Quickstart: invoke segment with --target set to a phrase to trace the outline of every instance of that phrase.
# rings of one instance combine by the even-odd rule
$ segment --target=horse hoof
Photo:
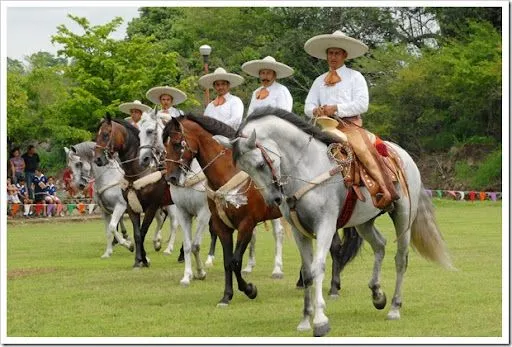
[[[207,262],[209,261],[205,262],[205,267],[209,268],[213,267],[213,262]]]
[[[273,273],[271,277],[273,279],[282,279],[284,276],[285,275],[281,272],[275,272],[277,273]]]
[[[111,254],[106,253],[102,255],[101,258],[102,259],[106,259],[111,257]]]
[[[154,250],[158,252],[159,251],[161,250],[161,243],[154,243]]]
[[[399,320],[400,318],[400,312],[397,310],[392,310],[388,313],[387,318],[387,320]]]
[[[336,300],[341,296],[337,293],[331,293],[330,295],[329,293],[329,298],[333,300]]]
[[[163,253],[163,255],[168,256],[172,254],[172,252],[165,250]]]
[[[251,283],[249,283],[246,288],[245,293],[250,299],[255,299],[257,295],[257,290],[256,286]]]
[[[309,319],[306,318],[302,320],[297,327],[297,331],[302,332],[310,331],[311,330],[311,326],[309,320]]]
[[[242,274],[246,275],[250,273],[252,273],[252,267],[248,267],[250,266],[246,267],[246,268],[242,270]]]
[[[189,280],[185,280],[183,279],[180,281],[180,285],[183,287],[189,287],[190,283],[190,281]]]
[[[229,304],[221,301],[221,303],[220,301],[217,305],[218,308],[225,308],[229,306]]]
[[[381,310],[385,308],[387,301],[385,293],[382,293],[382,295],[378,295],[374,297],[372,297],[373,304],[376,309]]]
[[[205,271],[201,271],[203,272],[194,275],[194,279],[200,280],[204,280],[206,277],[207,273]]]
[[[314,325],[313,336],[316,337],[321,337],[326,335],[330,330],[330,326],[329,322],[325,322],[325,323],[318,325]]]
[[[145,263],[141,261],[137,262],[135,262],[133,266],[134,269],[138,269],[145,268],[149,267],[149,263]]]
[[[134,252],[134,246],[135,245],[131,244],[130,245],[128,248],[130,252]]]

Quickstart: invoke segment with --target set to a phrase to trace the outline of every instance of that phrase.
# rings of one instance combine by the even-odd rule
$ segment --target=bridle
[[[165,159],[166,155],[166,151],[164,147],[163,151],[161,151],[159,149],[157,145],[158,141],[158,130],[159,124],[158,120],[154,119],[155,123],[155,126],[153,130],[153,135],[152,139],[151,144],[139,146],[139,150],[144,149],[150,149],[152,154],[153,159],[154,159],[158,166],[161,162],[167,160]],[[154,113],[155,118],[156,118],[156,108],[155,110],[155,115]]]
[[[107,142],[105,146],[102,146],[97,143],[96,142],[95,148],[98,148],[103,150],[103,155],[104,153],[105,158],[109,158],[112,159],[115,153],[114,148],[113,140],[114,136],[114,125],[113,127],[114,122],[111,121],[111,128],[108,141]],[[100,126],[100,130],[101,132],[101,128]]]
[[[197,154],[197,151],[193,150],[190,146],[185,135],[182,124],[178,122],[180,127],[180,131],[171,131],[167,140],[167,144],[173,146],[180,144],[179,151],[180,155],[178,160],[171,159],[165,158],[165,162],[171,162],[177,164],[180,168],[185,174],[189,171],[191,171],[190,165],[185,164],[184,157],[185,152],[188,151],[194,156]],[[176,143],[171,143],[171,134],[180,134],[180,140]]]

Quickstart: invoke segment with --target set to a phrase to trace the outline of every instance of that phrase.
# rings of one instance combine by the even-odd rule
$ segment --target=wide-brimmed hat
[[[136,101],[125,103],[119,105],[119,110],[124,113],[129,114],[131,109],[137,109],[141,111],[143,113],[148,111],[152,108],[142,103],[138,100],[134,100]]]
[[[344,49],[347,53],[347,59],[352,59],[364,55],[368,50],[368,46],[356,39],[350,37],[338,30],[331,34],[317,35],[307,41],[304,46],[305,51],[310,55],[317,58],[326,60],[328,56],[326,52],[328,48],[339,48]]]
[[[222,80],[228,81],[230,84],[230,88],[233,88],[243,83],[245,79],[241,76],[233,73],[229,73],[224,69],[219,66],[213,73],[207,74],[201,77],[197,82],[204,88],[213,88],[213,84],[215,81]]]
[[[179,89],[173,87],[165,86],[157,86],[159,87],[154,87],[149,90],[146,94],[147,99],[156,104],[160,104],[160,99],[161,95],[169,95],[173,98],[172,105],[176,105],[182,103],[187,99],[187,95]]]
[[[260,60],[255,60],[249,61],[243,64],[241,68],[245,72],[250,75],[254,77],[259,77],[259,71],[263,69],[267,69],[275,71],[276,75],[276,79],[284,78],[290,76],[294,73],[294,69],[283,63],[277,62],[272,56],[268,56]]]

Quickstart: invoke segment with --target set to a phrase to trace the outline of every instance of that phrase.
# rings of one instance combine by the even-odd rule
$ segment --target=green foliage
[[[456,163],[456,178],[459,182],[463,182],[467,186],[472,187],[472,189],[481,190],[483,191],[496,189],[496,187],[501,187],[502,167],[502,151],[501,148],[491,152],[481,162],[472,165],[465,160]]]

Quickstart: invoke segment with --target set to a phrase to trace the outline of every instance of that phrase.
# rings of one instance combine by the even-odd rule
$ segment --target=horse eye
[[[102,136],[104,140],[108,140],[109,134],[108,133],[104,133],[103,135],[102,133]]]

